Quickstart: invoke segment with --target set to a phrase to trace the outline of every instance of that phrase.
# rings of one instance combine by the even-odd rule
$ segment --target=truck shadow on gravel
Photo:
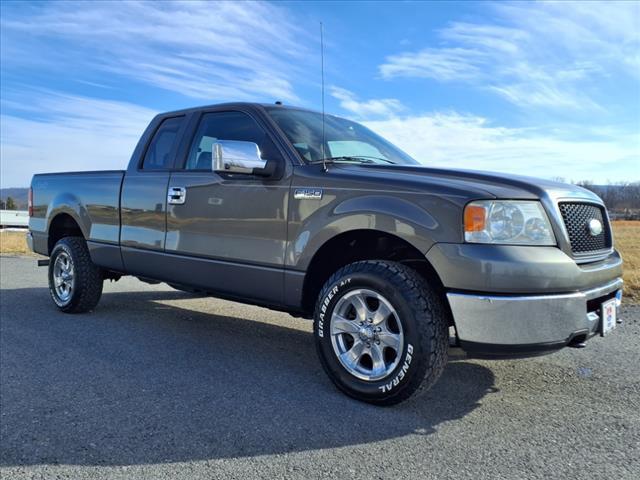
[[[105,294],[95,313],[79,316],[59,314],[52,306],[45,288],[2,290],[1,350],[1,465],[65,464],[88,465],[133,465],[266,455],[364,444],[410,435],[430,435],[444,422],[461,418],[478,408],[485,394],[495,391],[492,371],[480,365],[462,360],[453,360],[436,386],[421,398],[390,408],[373,407],[350,399],[336,390],[321,370],[310,333],[276,325],[159,304],[157,300],[190,299],[185,293],[165,291]]]

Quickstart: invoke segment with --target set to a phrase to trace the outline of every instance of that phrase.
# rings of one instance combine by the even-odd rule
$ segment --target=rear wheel
[[[325,285],[319,297],[315,310],[314,329],[317,350],[324,369],[338,388],[352,397],[374,404],[387,405],[399,403],[419,391],[428,389],[439,377],[446,363],[448,348],[448,318],[439,296],[414,270],[399,263],[384,261],[364,261],[347,265],[334,274]]]
[[[102,293],[103,283],[103,277],[101,269],[92,262],[84,239],[79,237],[65,237],[57,242],[51,253],[48,273],[50,294],[57,307],[65,313],[80,313],[93,310],[99,301]]]

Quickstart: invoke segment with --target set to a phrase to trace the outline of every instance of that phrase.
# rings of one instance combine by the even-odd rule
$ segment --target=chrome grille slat
[[[610,226],[607,221],[603,206],[588,203],[574,202],[562,202],[558,204],[568,235],[573,255],[584,255],[604,251],[611,248],[611,241]],[[593,219],[599,220],[602,224],[603,228],[601,233],[594,236],[589,231],[589,221]]]

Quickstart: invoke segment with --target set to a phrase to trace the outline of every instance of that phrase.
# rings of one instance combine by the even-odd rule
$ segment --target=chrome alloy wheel
[[[330,328],[333,350],[343,367],[352,375],[362,380],[375,381],[385,378],[395,369],[400,360],[404,345],[404,340],[402,326],[396,311],[389,301],[377,292],[367,289],[358,289],[347,292],[337,303],[332,313]]]
[[[68,253],[61,251],[58,255],[55,261],[53,269],[53,279],[55,294],[62,303],[68,302],[71,298],[74,288],[74,271],[72,259]]]

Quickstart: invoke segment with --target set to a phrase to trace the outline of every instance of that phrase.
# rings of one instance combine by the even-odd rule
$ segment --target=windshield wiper
[[[358,156],[341,156],[329,157],[322,159],[308,162],[309,164],[332,163],[349,162],[353,162],[369,164],[375,164],[377,160],[392,164],[396,164],[390,160],[378,157],[370,156],[356,155]]]

